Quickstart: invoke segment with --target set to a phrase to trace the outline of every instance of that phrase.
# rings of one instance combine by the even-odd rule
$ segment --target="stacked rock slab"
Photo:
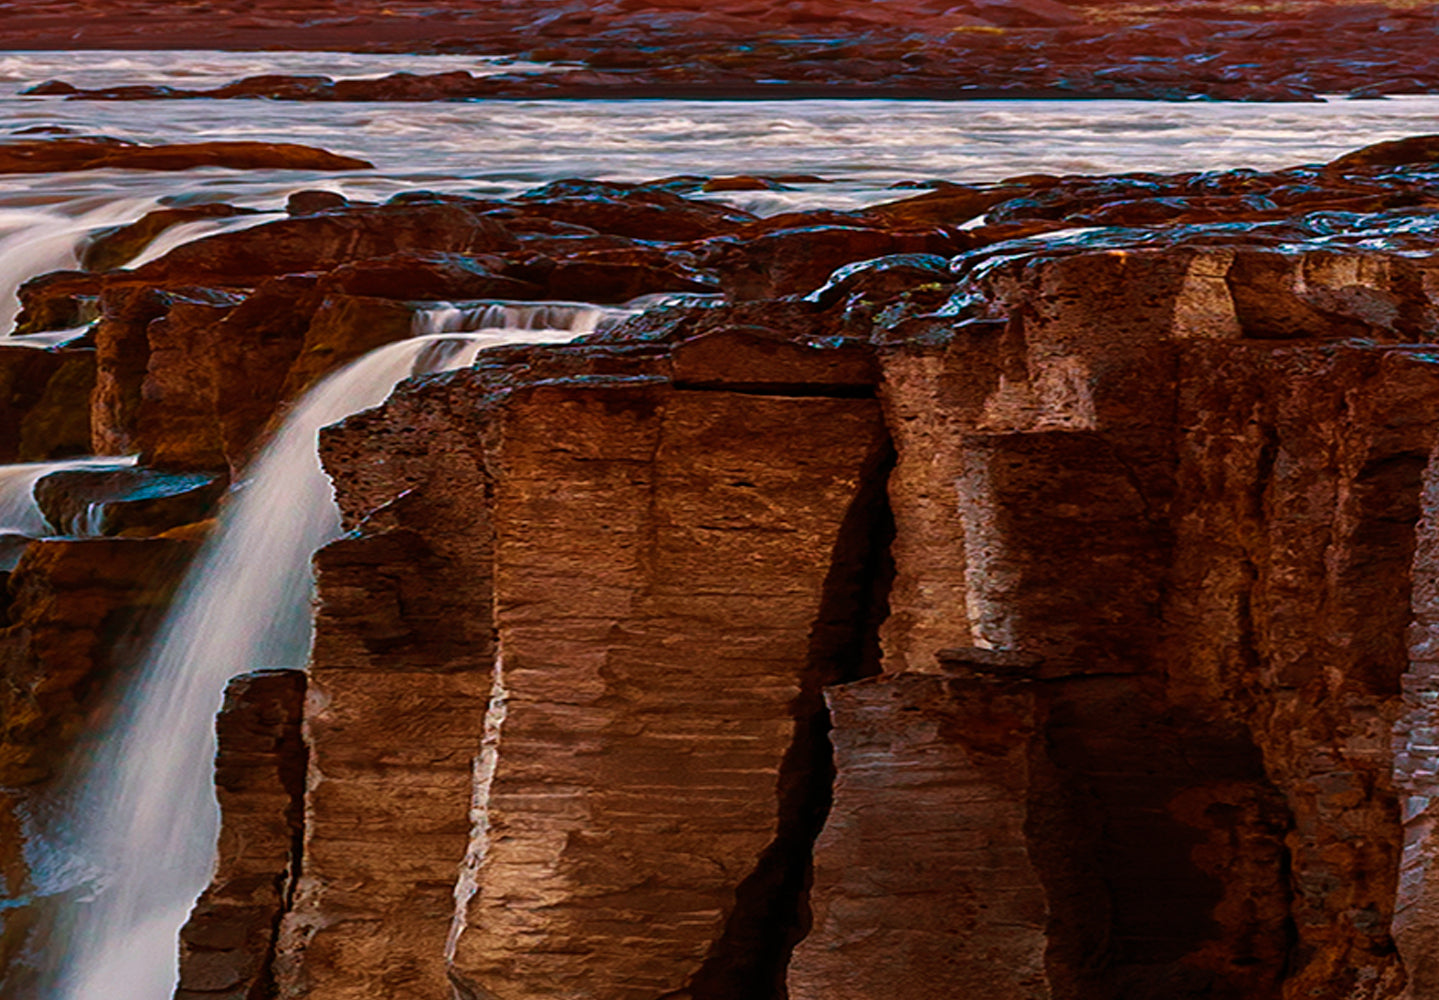
[[[884,677],[832,691],[838,773],[834,806],[817,850],[812,906],[821,917],[790,968],[791,996],[882,997],[903,977],[958,988],[987,968],[1001,994],[1028,997],[1391,997],[1430,981],[1432,736],[1427,601],[1432,528],[1418,529],[1418,571],[1410,587],[1422,486],[1439,431],[1439,373],[1431,355],[1400,338],[1433,338],[1433,329],[1391,329],[1404,288],[1423,283],[1424,265],[1365,256],[1171,249],[1031,257],[983,278],[992,315],[948,331],[911,329],[882,355],[887,409],[904,417],[891,496],[898,532]],[[1029,958],[951,963],[964,947],[936,955],[871,953],[875,933],[922,941],[965,910],[955,899],[914,915],[876,901],[873,885],[906,900],[947,880],[958,894],[978,883],[926,853],[966,829],[967,810],[952,808],[953,828],[916,827],[908,799],[893,793],[916,749],[955,758],[931,795],[960,795],[988,758],[969,743],[983,728],[950,695],[941,712],[968,720],[933,746],[917,735],[937,708],[905,716],[856,709],[914,697],[915,669],[938,671],[934,644],[949,634],[1044,657],[1032,687],[1041,754],[1007,781],[983,849],[1011,847],[1016,824],[1044,890],[1044,943]],[[967,567],[963,600],[941,605],[923,587],[941,545]],[[1395,893],[1402,840],[1393,766],[1409,796],[1404,882]],[[1416,667],[1405,677],[1411,590],[1421,621],[1411,633]],[[926,509],[943,488],[950,475],[950,516]],[[1400,716],[1400,756],[1390,756],[1390,733]],[[1025,978],[1041,957],[1047,982]],[[965,943],[985,940],[970,923]]]

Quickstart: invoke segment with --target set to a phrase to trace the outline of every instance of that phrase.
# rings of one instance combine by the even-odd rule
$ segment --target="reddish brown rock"
[[[215,413],[216,367],[211,346],[224,317],[241,301],[239,295],[203,288],[163,291],[131,286],[106,292],[103,302],[104,313],[96,332],[97,379],[90,406],[93,453],[119,455],[140,453],[146,463],[191,467],[224,467],[224,452]]]
[[[46,460],[88,453],[91,438],[88,400],[95,381],[95,351],[80,349],[40,349],[0,345],[0,462],[8,463]]]
[[[306,682],[303,671],[269,670],[240,675],[227,685],[224,703],[217,717],[216,787],[222,815],[215,875],[180,932],[180,960],[175,1000],[249,1000],[272,990],[276,930],[300,864],[306,754],[300,731]]]
[[[1031,800],[1049,789],[1034,773],[1044,721],[1036,715],[1033,685],[989,677],[938,677],[931,674],[894,674],[827,690],[837,771],[834,799],[824,832],[816,846],[811,935],[797,948],[788,973],[788,995],[795,1000],[877,1000],[884,997],[937,995],[1039,1000],[1053,996],[1043,963],[1048,923],[1047,894],[1028,851]]]
[[[117,670],[130,665],[129,656],[158,611],[163,609],[193,548],[192,544],[167,540],[104,539],[79,541],[45,540],[32,543],[8,580],[9,600],[5,629],[0,630],[0,720],[0,772],[7,787],[32,785],[50,778],[53,765],[82,733],[93,732],[109,707],[102,701],[105,687]]]
[[[718,272],[723,289],[729,298],[741,301],[803,295],[823,286],[833,271],[846,264],[897,253],[950,253],[956,248],[950,237],[941,230],[895,232],[856,226],[825,226],[774,231],[741,243],[716,241],[704,262]]]
[[[106,137],[11,140],[0,143],[0,173],[26,173],[114,168],[172,171],[204,167],[225,167],[233,169],[353,170],[369,168],[373,165],[363,160],[331,153],[312,147],[287,143],[228,141],[148,146]]]
[[[123,266],[138,255],[160,235],[174,226],[206,219],[223,218],[256,213],[251,210],[220,203],[155,210],[147,213],[135,222],[92,234],[80,252],[80,264],[87,271],[104,271]]]
[[[502,225],[459,203],[397,204],[292,217],[235,232],[219,234],[181,246],[135,270],[129,280],[154,284],[193,284],[250,288],[268,277],[306,271],[328,270],[347,263],[404,252],[479,253],[502,251],[517,245]]]
[[[522,195],[516,201],[524,213],[592,228],[598,232],[640,239],[652,239],[658,235],[673,241],[697,240],[725,233],[754,219],[749,213],[719,203],[691,200],[654,186],[580,180],[558,181]]]
[[[312,676],[327,708],[309,721],[315,765],[326,780],[310,789],[305,873],[283,940],[281,995],[358,995],[382,983],[391,996],[424,996],[451,979],[501,996],[543,995],[565,980],[616,995],[650,995],[676,989],[715,998],[778,988],[794,928],[805,841],[813,835],[814,718],[820,681],[845,677],[857,626],[850,562],[865,558],[869,496],[884,440],[873,401],[727,393],[723,371],[713,392],[576,382],[516,391],[486,413],[474,414],[461,390],[504,375],[491,370],[450,376],[326,436],[326,452],[351,518],[375,509],[358,538],[332,546],[321,559],[323,616]],[[351,737],[368,726],[389,731],[409,718],[429,733],[431,752],[404,765],[414,776],[401,782],[367,764]],[[403,867],[377,857],[359,868],[343,840],[356,808],[386,817],[379,842],[404,852]],[[725,569],[715,550],[748,559],[762,579],[733,591],[717,575],[699,598],[686,598],[680,582]],[[542,929],[515,899],[551,896],[547,926],[595,956],[517,946]],[[609,936],[617,920],[640,919],[651,943],[638,950]],[[809,545],[834,555],[846,572],[827,583],[827,564],[790,555]],[[503,669],[490,670],[485,644],[463,636],[493,630],[504,650]],[[429,592],[432,573],[454,580],[439,605],[404,595]],[[393,915],[388,924],[332,923],[337,911]],[[801,460],[774,463],[778,426],[808,428],[779,445]],[[768,636],[729,649],[715,629]],[[717,671],[680,669],[718,649]],[[456,848],[463,862],[459,911],[452,897]],[[391,457],[381,465],[366,456],[380,439]],[[551,503],[542,496],[589,497],[583,504]],[[534,795],[539,788],[572,787],[564,796]],[[554,593],[557,566],[571,586]],[[436,739],[456,752],[436,756]]]

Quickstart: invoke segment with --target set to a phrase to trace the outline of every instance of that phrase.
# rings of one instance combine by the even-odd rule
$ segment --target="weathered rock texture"
[[[297,670],[268,670],[241,675],[229,683],[217,722],[216,788],[223,818],[213,882],[200,898],[180,934],[179,980],[174,1000],[245,1000],[272,995],[275,944],[280,917],[288,904],[300,861],[306,757],[301,731],[306,675]]]
[[[286,405],[332,368],[414,328],[406,290],[608,300],[640,291],[724,291],[643,313],[568,345],[487,350],[473,368],[407,383],[383,405],[325,432],[321,449],[350,533],[317,555],[316,637],[303,716],[303,817],[296,828],[293,721],[266,692],[288,674],[247,681],[221,730],[263,742],[223,744],[228,856],[187,937],[186,991],[320,999],[853,1000],[979,995],[1040,1000],[1417,1000],[1439,989],[1435,856],[1439,388],[1434,136],[1418,138],[1279,173],[1016,179],[994,187],[946,187],[872,210],[760,218],[681,196],[711,187],[703,177],[634,185],[564,180],[504,203],[415,193],[377,207],[297,198],[289,219],[202,241],[136,270],[51,275],[26,290],[31,315],[79,315],[99,301],[90,433],[107,450],[141,450],[148,465],[207,470],[242,464]],[[20,718],[4,759],[41,781],[53,753],[38,727],[76,725],[96,659],[95,601],[69,601],[68,543],[37,543],[16,570],[5,663],[54,705]],[[82,503],[78,478],[46,504],[68,518]],[[8,892],[23,879],[14,857],[0,856]],[[273,703],[268,730],[243,721]]]
[[[1048,909],[1046,893],[1030,853],[1026,833],[1034,810],[1030,801],[1052,792],[1035,773],[1031,758],[1043,759],[1034,693],[1025,677],[1011,683],[991,677],[946,677],[906,672],[830,689],[827,697],[835,731],[835,806],[817,848],[813,928],[796,952],[789,973],[789,997],[799,1000],[926,996],[939,987],[948,995],[1035,999],[1051,995],[1043,963]]]
[[[324,555],[321,570],[373,548],[393,581],[464,539],[469,593],[428,588],[495,638],[493,675],[480,643],[465,693],[428,717],[449,748],[425,779],[450,786],[448,844],[436,837],[433,872],[460,870],[453,924],[436,885],[423,951],[412,914],[400,948],[346,922],[334,886],[368,884],[363,912],[398,890],[324,841],[344,837],[312,784],[308,898],[292,915],[296,996],[360,996],[379,987],[386,952],[429,971],[419,997],[448,977],[466,997],[734,997],[789,996],[875,998],[919,991],[1038,998],[1396,998],[1427,974],[1427,708],[1405,647],[1425,479],[1439,433],[1439,368],[1413,341],[1433,336],[1429,261],[1345,247],[1273,250],[1199,228],[1162,247],[1131,229],[1079,246],[962,259],[936,312],[923,259],[839,277],[784,333],[740,322],[744,306],[647,319],[576,347],[498,352],[480,368],[418,385],[327,437],[326,457],[359,535]],[[417,649],[434,638],[374,613],[323,614],[316,678],[345,664],[325,643]],[[373,704],[377,684],[347,697],[337,685],[310,730],[317,761],[370,744],[324,721]],[[809,882],[809,844],[830,797],[823,730],[832,722],[837,780]],[[881,666],[885,675],[830,689],[828,723],[818,685],[866,676]],[[445,825],[411,810],[391,833]],[[469,794],[472,828],[460,854],[459,804]],[[418,543],[392,534],[428,517]],[[401,803],[415,778],[387,784]]]

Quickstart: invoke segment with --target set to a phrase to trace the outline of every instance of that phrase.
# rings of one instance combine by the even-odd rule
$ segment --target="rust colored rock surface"
[[[644,997],[682,989],[697,997],[768,995],[778,988],[797,926],[806,844],[817,830],[814,796],[820,683],[858,675],[851,648],[863,600],[847,577],[864,558],[885,438],[873,400],[681,390],[662,381],[592,385],[585,379],[527,388],[548,374],[517,362],[435,381],[327,434],[324,454],[357,537],[335,544],[320,557],[322,613],[312,676],[323,709],[307,720],[313,757],[304,874],[281,941],[281,996],[430,996],[453,980],[463,992],[509,997],[550,995],[559,983],[585,994]],[[423,726],[427,753],[378,769],[355,736],[372,728],[386,761],[396,753],[389,731]],[[385,820],[373,835],[380,854],[360,864],[348,845],[359,804]],[[465,400],[518,375],[518,383],[478,413]],[[613,937],[619,924],[645,935],[644,947]],[[751,568],[742,579],[728,569],[737,558]],[[405,860],[385,863],[389,843]],[[370,459],[380,441],[388,460]]]
[[[180,933],[179,979],[174,1000],[247,1000],[268,994],[272,986],[276,931],[300,864],[306,753],[300,732],[306,685],[305,673],[293,670],[265,670],[242,675],[229,682],[217,721],[216,789],[223,819],[215,874]]]
[[[95,382],[95,352],[83,349],[38,350],[30,347],[0,346],[0,462],[8,463],[46,460],[88,453],[90,442],[89,398]]]
[[[357,208],[286,218],[236,232],[224,233],[177,247],[164,256],[133,271],[135,280],[152,283],[214,285],[223,287],[252,286],[268,277],[306,271],[328,270],[347,263],[404,252],[493,252],[515,247],[515,242],[500,224],[460,204],[401,204],[366,208]]]
[[[44,540],[31,543],[16,569],[9,575],[6,626],[0,633],[0,709],[0,774],[6,787],[33,785],[49,778],[57,759],[112,708],[103,702],[104,689],[115,671],[131,665],[128,656],[166,602],[195,546],[189,543],[159,539],[99,539],[95,540]]]
[[[833,806],[815,852],[814,884],[809,897],[814,921],[809,937],[797,948],[787,976],[792,1000],[854,1000],[935,995],[1047,1000],[1052,994],[1044,966],[1048,913],[1047,893],[1029,853],[1030,800],[1049,792],[1030,758],[1042,757],[1043,718],[1037,718],[1033,685],[925,674],[892,674],[828,690],[836,773]]]
[[[198,167],[225,167],[233,169],[295,169],[328,171],[366,169],[372,166],[368,161],[333,154],[317,148],[287,143],[224,141],[156,146],[146,146],[122,140],[99,137],[32,140],[10,139],[0,144],[0,173],[30,173],[111,168],[171,171],[192,169]]]

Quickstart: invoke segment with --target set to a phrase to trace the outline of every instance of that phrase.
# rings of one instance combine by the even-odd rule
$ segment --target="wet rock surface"
[[[185,996],[239,995],[259,982],[281,997],[528,997],[883,998],[910,993],[1102,1000],[1418,998],[1435,983],[1433,597],[1435,458],[1439,445],[1438,140],[1417,137],[1292,170],[1027,178],[922,191],[867,210],[756,217],[700,198],[710,181],[560,182],[507,201],[412,193],[378,206],[308,198],[282,219],[192,242],[146,265],[44,276],[24,292],[31,316],[100,306],[92,347],[26,352],[43,373],[82,357],[96,366],[87,427],[99,452],[140,452],[138,469],[61,477],[41,490],[47,513],[69,522],[99,503],[107,531],[149,533],[209,515],[223,471],[240,470],[289,405],[335,367],[419,329],[416,288],[443,299],[618,301],[650,292],[674,296],[565,345],[491,348],[471,368],[405,381],[385,404],[324,431],[321,450],[349,533],[317,554],[316,634],[302,715],[306,778],[297,798],[294,676],[247,679],[221,721],[221,784],[229,857],[186,933]],[[9,580],[7,786],[41,783],[116,663],[95,649],[155,595],[116,566],[189,544],[171,536],[29,543]],[[9,405],[21,426],[45,412],[17,353]],[[1024,3],[1012,17],[1059,17],[1047,4]],[[129,502],[182,504],[129,518]]]
[[[217,870],[212,884],[200,898],[180,934],[180,960],[175,1000],[243,1000],[271,994],[276,931],[280,916],[289,901],[300,862],[306,755],[301,729],[307,676],[300,670],[267,670],[244,674],[229,682],[217,720],[216,788],[224,821],[217,852]]]

